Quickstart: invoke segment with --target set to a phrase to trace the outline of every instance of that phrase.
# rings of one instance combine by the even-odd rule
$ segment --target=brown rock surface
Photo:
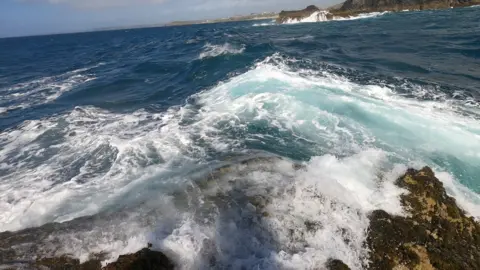
[[[381,210],[374,211],[370,217],[371,222],[367,240],[368,246],[371,250],[371,260],[370,269],[480,269],[480,224],[458,207],[454,199],[447,195],[442,183],[437,179],[430,168],[426,167],[419,171],[411,169],[397,181],[397,185],[408,190],[410,193],[401,196],[401,202],[409,216],[407,217],[393,216]]]

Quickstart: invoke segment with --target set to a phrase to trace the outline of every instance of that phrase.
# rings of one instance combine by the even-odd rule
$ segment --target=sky
[[[300,9],[312,4],[322,7],[326,7],[342,1],[340,0],[0,0],[0,37],[37,35],[53,33],[62,33],[86,31],[102,28],[158,24],[165,23],[176,20],[187,20],[221,18],[236,15],[246,15],[254,12],[258,13],[268,11],[278,11],[290,9]]]

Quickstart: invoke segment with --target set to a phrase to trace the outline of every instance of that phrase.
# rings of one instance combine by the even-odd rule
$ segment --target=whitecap
[[[225,55],[230,54],[228,55],[240,54],[244,52],[246,48],[243,44],[239,46],[230,44],[231,43],[225,43],[221,45],[220,45],[208,43],[203,47],[203,51],[199,54],[199,59],[211,58],[216,57],[221,55]]]

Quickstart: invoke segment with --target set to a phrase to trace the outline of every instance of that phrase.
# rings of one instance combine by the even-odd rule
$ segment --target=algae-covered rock
[[[370,216],[370,227],[367,239],[367,244],[371,251],[369,269],[480,269],[480,225],[471,217],[467,217],[464,211],[458,207],[454,199],[447,195],[442,183],[437,179],[430,168],[426,167],[419,171],[411,169],[397,181],[397,185],[410,192],[401,196],[401,202],[408,215],[407,217],[393,216],[381,210],[374,211]]]

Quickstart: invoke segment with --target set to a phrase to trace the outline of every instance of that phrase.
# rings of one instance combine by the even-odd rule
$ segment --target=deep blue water
[[[305,163],[309,169],[301,175],[281,169],[250,168],[259,174],[247,177],[256,184],[260,183],[275,202],[276,195],[291,203],[288,214],[300,220],[313,217],[304,209],[309,208],[308,197],[289,197],[289,193],[272,195],[267,187],[289,186],[292,182],[297,190],[317,188],[319,193],[342,205],[336,211],[319,210],[325,223],[335,214],[349,216],[348,208],[365,214],[376,208],[398,211],[398,189],[377,183],[392,180],[408,166],[432,166],[453,196],[472,215],[480,217],[480,8],[391,13],[354,20],[275,25],[270,20],[0,39],[0,232],[137,207],[135,216],[103,226],[103,238],[90,236],[74,253],[84,255],[92,244],[112,252],[120,252],[122,245],[141,234],[138,246],[146,238],[175,254],[199,254],[205,238],[221,247],[223,242],[218,231],[230,222],[243,224],[232,211],[218,217],[210,212],[208,226],[185,217],[212,209],[205,193],[179,195],[195,183],[197,172],[223,164],[233,156],[273,155]],[[218,268],[234,266],[288,268],[289,265],[307,269],[292,256],[321,263],[333,255],[312,255],[309,251],[287,246],[279,228],[274,252],[263,255],[250,243],[240,241],[247,234],[261,242],[259,233],[237,224],[238,230],[227,231],[241,242],[242,248],[227,250],[218,261]],[[358,230],[351,228],[355,244],[339,247],[340,243],[331,242],[339,250],[336,254],[353,268],[361,267],[364,216],[324,224],[324,230],[358,223]],[[171,231],[159,234],[152,227],[165,227],[165,205],[184,215],[168,222]],[[303,239],[316,248],[315,254],[324,253],[333,246],[318,244],[319,238]],[[200,259],[185,258],[185,269],[203,266]],[[117,225],[124,222],[135,229],[118,232]],[[271,227],[294,223],[278,219]],[[284,211],[279,202],[269,211]],[[229,180],[249,175],[243,171]],[[245,255],[257,252],[253,258]]]

